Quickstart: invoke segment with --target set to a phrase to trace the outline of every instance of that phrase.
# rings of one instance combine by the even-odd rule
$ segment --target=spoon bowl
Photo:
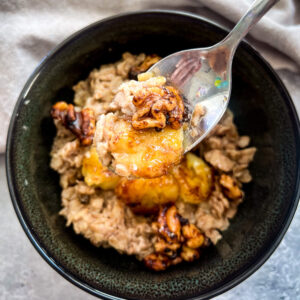
[[[199,49],[187,50],[178,52],[167,57],[152,67],[150,71],[156,75],[161,75],[165,77],[169,83],[177,87],[183,96],[188,115],[189,125],[184,132],[184,151],[188,152],[202,140],[206,137],[211,130],[219,121],[226,110],[231,91],[231,65],[228,59],[224,60],[223,55],[233,56],[227,48],[217,45],[212,47]],[[197,116],[197,111],[195,108],[197,104],[200,104],[204,115]],[[218,59],[220,55],[222,58]]]
[[[229,102],[231,92],[232,78],[231,70],[233,57],[238,44],[249,31],[278,0],[256,0],[228,35],[222,41],[211,47],[185,50],[172,54],[161,60],[148,70],[156,76],[164,76],[167,80],[168,84],[176,86],[179,90],[184,100],[188,118],[188,125],[184,131],[184,144],[183,142],[184,153],[188,152],[204,139],[219,121],[225,112]]]

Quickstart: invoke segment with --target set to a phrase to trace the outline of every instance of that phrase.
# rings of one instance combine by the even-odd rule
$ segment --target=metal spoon
[[[249,31],[278,0],[256,0],[228,35],[220,42],[213,46],[205,48],[199,48],[181,51],[170,55],[155,64],[149,71],[153,73],[157,76],[161,75],[167,78],[168,83],[177,87],[182,94],[188,108],[189,114],[188,118],[189,122],[189,126],[184,131],[184,149],[185,153],[189,151],[205,138],[208,134],[220,120],[227,108],[230,97],[232,76],[231,72],[232,66],[232,62],[235,51],[240,42]],[[205,113],[202,117],[198,118],[199,106],[199,102]]]

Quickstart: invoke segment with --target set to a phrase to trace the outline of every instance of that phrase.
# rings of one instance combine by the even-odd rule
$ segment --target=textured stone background
[[[35,250],[28,240],[19,223],[12,206],[7,187],[5,176],[4,156],[0,154],[0,189],[1,193],[0,204],[0,300],[10,300],[14,299],[23,300],[39,300],[43,299],[52,300],[64,299],[81,300],[79,299],[91,300],[96,298],[86,293],[65,280],[46,263]],[[249,278],[238,286],[214,299],[221,300],[254,300],[258,299],[267,300],[296,300],[300,299],[300,235],[299,231],[300,227],[300,211],[299,208],[288,231],[280,245],[268,261],[255,273]],[[286,85],[296,105],[298,113],[300,113],[300,91],[298,87],[300,80],[300,74],[296,74],[283,69],[279,74]]]

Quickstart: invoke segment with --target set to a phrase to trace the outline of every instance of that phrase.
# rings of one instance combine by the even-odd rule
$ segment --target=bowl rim
[[[89,285],[79,278],[72,274],[56,261],[47,253],[47,249],[43,248],[33,230],[28,225],[24,215],[20,206],[21,200],[17,197],[15,181],[12,171],[11,159],[13,150],[13,132],[15,123],[18,116],[18,112],[22,105],[27,94],[35,80],[40,74],[44,66],[50,58],[70,43],[73,39],[89,30],[106,22],[120,18],[137,15],[150,14],[163,14],[173,16],[183,16],[192,19],[196,19],[208,23],[218,29],[228,32],[227,28],[207,18],[189,12],[171,9],[146,9],[148,10],[132,11],[118,14],[99,20],[88,25],[70,35],[45,55],[29,77],[20,94],[14,108],[11,118],[8,131],[5,157],[6,169],[6,174],[9,191],[15,212],[23,229],[33,246],[42,257],[50,266],[71,283],[85,291],[95,296],[110,300],[125,299],[101,291]],[[224,284],[199,296],[184,299],[209,299],[225,292],[236,286],[250,276],[262,266],[277,248],[287,231],[296,211],[300,195],[300,164],[298,164],[297,172],[296,185],[293,196],[294,201],[290,205],[286,218],[280,230],[278,235],[269,248],[257,260],[257,261],[246,267],[242,273],[236,275]],[[249,51],[264,64],[264,67],[269,74],[278,84],[278,88],[280,92],[284,97],[291,118],[297,145],[300,149],[300,124],[298,115],[290,95],[281,79],[276,72],[257,50],[246,41],[244,39],[240,44]],[[296,155],[300,162],[300,154],[299,151]]]

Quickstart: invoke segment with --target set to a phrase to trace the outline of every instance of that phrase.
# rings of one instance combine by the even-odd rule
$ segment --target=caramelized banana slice
[[[115,174],[102,165],[99,159],[95,148],[91,148],[91,149],[85,156],[83,160],[82,169],[82,173],[84,177],[86,184],[90,186],[99,187],[105,190],[114,189],[118,183],[120,178]]]
[[[185,157],[184,161],[179,165],[173,168],[172,172],[178,182],[180,189],[180,198],[184,201],[188,203],[197,204],[207,199],[212,189],[213,185],[213,176],[212,169],[200,158],[192,153],[188,153]]]
[[[76,111],[74,106],[65,102],[58,102],[52,107],[51,113],[52,119],[57,119],[78,138],[83,146],[87,146],[92,144],[95,131],[95,118],[94,111],[89,108],[83,108],[80,112]]]
[[[179,193],[179,189],[177,183],[172,175],[166,175],[156,178],[150,179],[146,179],[142,178],[130,180],[126,178],[122,178],[117,186],[115,190],[116,195],[128,205],[132,208],[133,212],[138,213],[145,214],[154,213],[158,211],[160,205],[169,203],[173,203],[177,200]]]
[[[100,117],[97,126],[95,138],[95,143],[99,157],[102,162],[106,166],[110,164],[117,174],[121,176],[128,177],[155,178],[167,174],[170,167],[180,162],[183,154],[183,132],[182,128],[177,130],[167,127],[158,133],[155,129],[139,130],[134,130],[129,121],[118,118],[112,114],[108,114]]]

